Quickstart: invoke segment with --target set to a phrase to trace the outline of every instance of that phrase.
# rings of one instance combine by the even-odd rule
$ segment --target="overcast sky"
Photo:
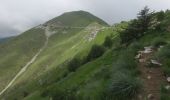
[[[156,10],[163,10],[170,9],[170,0],[0,0],[0,37],[4,37],[9,36],[20,34],[28,29],[43,23],[48,20],[57,16],[65,12],[72,11],[80,10],[84,10],[90,12],[95,15],[101,18],[110,24],[113,24],[119,22],[123,20],[128,20],[136,17],[136,15],[140,9],[141,9],[146,5],[148,5],[151,9]]]

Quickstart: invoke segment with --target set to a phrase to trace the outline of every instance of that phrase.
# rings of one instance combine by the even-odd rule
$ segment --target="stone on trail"
[[[170,77],[168,77],[167,80],[170,84]]]
[[[140,64],[141,63],[145,62],[145,59],[139,59]]]
[[[139,55],[136,55],[135,59],[139,59],[141,56],[141,54],[137,54]]]
[[[149,79],[150,81],[151,77],[150,75],[146,77],[148,78],[146,79]]]
[[[156,60],[151,60],[151,63],[157,65],[162,66],[162,64]]]
[[[165,87],[166,90],[170,90],[170,85],[168,85],[166,86]]]
[[[151,94],[148,94],[147,98],[149,99],[147,100],[151,100],[155,97]]]
[[[147,47],[144,47],[144,49],[143,53],[148,54],[146,53],[151,53],[153,50],[152,51],[153,47],[151,46]]]

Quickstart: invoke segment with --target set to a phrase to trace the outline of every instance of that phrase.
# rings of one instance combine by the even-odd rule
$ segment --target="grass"
[[[84,29],[73,29],[67,28],[57,29],[53,28],[53,30],[59,30],[49,39],[49,43],[47,47],[33,64],[29,68],[15,83],[12,88],[7,91],[4,97],[10,100],[16,99],[21,100],[50,100],[50,98],[64,100],[71,100],[69,99],[78,100],[125,100],[129,99],[130,100],[135,99],[139,91],[142,86],[140,81],[138,78],[139,73],[136,62],[134,58],[138,50],[140,50],[145,46],[153,45],[155,46],[162,45],[162,43],[169,43],[169,32],[164,32],[160,34],[154,31],[151,31],[140,39],[135,41],[131,44],[125,47],[120,44],[119,32],[123,30],[128,26],[128,22],[123,22],[114,26],[114,28],[106,28],[102,30],[97,34],[96,38],[91,41],[88,41],[88,37],[92,30],[86,30],[91,26],[102,27],[104,23],[101,25],[95,23],[89,24],[93,18],[91,20],[91,15],[84,16],[89,19],[81,19],[74,23],[72,22],[85,14],[80,12],[75,16],[69,13],[64,14],[65,17],[60,17],[53,20],[59,20],[65,24],[69,26],[76,26],[81,24],[79,23],[85,23],[81,26],[88,26]],[[85,58],[89,53],[91,48],[94,44],[99,45],[103,44],[106,36],[110,36],[113,44],[111,48],[106,48],[106,52],[102,55],[98,56],[84,64],[80,65],[75,71],[69,73],[67,66],[68,62],[75,57],[81,59]],[[165,59],[164,57],[167,56],[169,57],[168,53],[168,49],[164,51],[163,47],[159,54]],[[162,92],[162,97],[166,98],[167,93]],[[15,52],[8,57],[4,59],[8,59],[15,55]],[[168,67],[164,67],[167,72]],[[168,60],[166,59],[165,63],[167,64]],[[71,17],[69,20],[67,16]],[[47,22],[51,24],[51,21]],[[63,33],[64,30],[67,33]],[[27,96],[24,96],[26,92]],[[0,61],[3,62],[3,60]]]
[[[87,51],[88,53],[90,49],[93,44],[103,44],[105,37],[112,34],[114,35],[118,34],[116,32],[112,32],[112,29],[107,29],[103,31],[99,32],[95,39],[91,41],[87,41],[86,36],[92,31],[84,31],[87,29],[82,30],[76,29],[69,29],[71,30],[67,30],[69,34],[56,34],[50,38],[48,46],[42,53],[35,62],[29,68],[15,83],[11,89],[9,89],[9,92],[4,93],[9,96],[5,96],[9,99],[13,99],[16,95],[18,100],[19,99],[23,98],[23,90],[28,90],[26,91],[30,94],[29,95],[27,99],[32,98],[41,98],[40,91],[36,91],[36,93],[33,91],[38,90],[43,88],[49,85],[50,84],[60,81],[64,78],[68,76],[67,74],[68,74],[67,68],[63,64],[73,57],[76,56],[81,58],[85,56],[87,56]],[[19,87],[17,86],[21,87],[16,90],[15,88]],[[97,27],[101,27],[100,25]],[[82,54],[81,55],[81,56],[78,55]],[[42,83],[42,85],[39,84]],[[29,78],[29,83],[28,81]],[[14,91],[16,92],[11,92]]]
[[[5,86],[16,74],[33,56],[37,51],[41,48],[45,41],[45,38],[44,31],[40,29],[32,29],[15,38],[10,39],[10,40],[5,42],[2,44],[0,44],[0,57],[4,59],[0,59],[0,68],[4,70],[0,70],[0,89],[1,91]]]

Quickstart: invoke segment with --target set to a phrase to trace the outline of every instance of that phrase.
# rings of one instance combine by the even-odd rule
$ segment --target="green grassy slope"
[[[104,26],[108,25],[103,21],[96,17],[86,12],[82,11],[77,11],[79,12],[72,12],[61,15],[61,16],[50,21],[50,25],[48,21],[48,25],[50,28],[50,30],[56,33],[49,38],[49,41],[47,46],[38,57],[35,62],[31,65],[25,73],[17,79],[13,85],[4,95],[6,94],[11,95],[18,95],[18,98],[23,98],[22,95],[23,92],[27,87],[28,91],[34,91],[38,88],[40,88],[39,83],[39,77],[40,79],[43,75],[45,76],[55,69],[60,69],[59,65],[60,65],[67,61],[71,59],[76,55],[82,54],[87,55],[87,53],[93,44],[99,44],[103,43],[104,39],[107,35],[110,35],[112,31],[111,30],[113,29],[98,30]],[[4,87],[16,74],[31,58],[43,45],[45,41],[45,29],[38,28],[34,28],[4,44],[1,46],[5,49],[0,49],[0,51],[4,52],[0,55],[1,57],[5,55],[7,55],[4,59],[0,60],[1,68],[3,68],[0,79],[5,80],[1,86],[0,84],[2,90]],[[52,22],[56,23],[54,22],[57,21],[62,22],[63,25],[67,26],[67,25],[75,27],[87,27],[85,28],[55,28],[51,26]],[[18,88],[16,92],[9,92],[17,89],[14,88],[18,87],[18,84],[20,88]],[[9,99],[14,99],[14,96],[9,96],[8,100]],[[97,28],[97,35],[95,38],[96,31],[96,27]],[[61,76],[60,72],[57,76]],[[48,81],[52,81],[56,79],[55,78],[51,80]],[[65,22],[63,21],[68,20]],[[27,83],[29,84],[24,84]]]
[[[0,70],[1,68],[0,73],[0,89],[1,91],[4,87],[16,74],[33,56],[43,45],[45,41],[45,38],[44,31],[40,29],[32,29],[15,38],[13,38],[8,41],[7,41],[0,45]]]
[[[143,47],[152,45],[153,46],[157,45],[161,43],[166,43],[165,47],[160,50],[154,54],[154,58],[160,58],[163,64],[162,68],[167,75],[170,75],[169,59],[170,59],[169,53],[170,45],[169,47],[170,39],[170,32],[168,29],[170,25],[168,22],[170,21],[169,18],[170,13],[166,11],[164,20],[160,20],[160,30],[151,30],[147,31],[145,35],[136,40],[133,41],[126,46],[120,44],[120,32],[128,26],[128,22],[123,22],[112,27],[108,28],[102,28],[103,26],[107,26],[107,24],[94,16],[86,12],[82,11],[72,12],[66,13],[46,23],[44,26],[49,26],[51,31],[53,31],[57,34],[52,35],[49,39],[48,45],[42,52],[35,61],[22,76],[17,79],[11,88],[7,91],[4,94],[0,99],[4,98],[8,100],[49,100],[53,97],[54,100],[135,100],[138,92],[142,89],[141,81],[139,78],[140,73],[138,68],[137,62],[134,58],[138,51],[142,49]],[[97,58],[80,65],[78,69],[74,72],[70,72],[68,69],[68,62],[75,57],[76,57],[82,60],[87,56],[91,48],[94,44],[103,45],[106,36],[110,36],[112,40],[112,47],[109,48],[105,47],[105,51],[103,55]],[[170,91],[164,90],[164,84],[160,91],[161,95],[161,100],[169,100],[169,95]],[[69,27],[55,27],[49,25],[64,26],[70,26]],[[95,37],[94,35],[96,29],[100,29]],[[71,26],[76,27],[86,27],[84,28],[69,28]]]
[[[118,100],[132,100],[131,97],[135,99],[137,95],[135,90],[142,88],[141,82],[138,78],[140,74],[137,67],[137,62],[133,59],[137,53],[137,51],[142,49],[143,47],[152,45],[154,46],[160,43],[167,43],[163,49],[153,55],[156,57],[159,57],[163,59],[162,61],[163,65],[162,68],[167,75],[169,75],[169,57],[170,59],[169,52],[169,48],[170,38],[169,36],[170,32],[167,30],[170,25],[166,22],[170,20],[166,18],[161,22],[161,28],[166,29],[165,31],[159,30],[152,30],[147,32],[144,36],[139,39],[134,41],[126,47],[119,44],[119,37],[118,32],[123,28],[127,26],[127,23],[123,23],[116,25],[113,29],[109,30],[105,30],[102,32],[107,34],[112,33],[113,37],[115,36],[112,48],[107,50],[104,55],[96,59],[81,66],[74,72],[68,72],[66,62],[61,64],[54,69],[48,73],[43,75],[36,79],[28,85],[23,86],[19,91],[21,97],[23,90],[28,90],[28,95],[23,100],[49,100],[52,96],[60,98],[60,100]],[[163,85],[160,92],[161,94],[161,100],[169,100],[169,95],[170,91],[166,90]],[[99,35],[96,39],[96,43],[102,44],[103,40]],[[80,57],[88,53],[83,50],[75,56]],[[121,86],[125,86],[125,89],[126,90],[119,91]],[[32,92],[27,89],[31,88],[37,90]],[[41,86],[39,86],[38,80],[42,82]],[[126,86],[131,85],[127,90]],[[38,85],[35,86],[32,85],[33,83]],[[134,92],[134,95],[128,95]],[[167,18],[169,14],[166,13]],[[78,46],[79,49],[82,46]],[[112,87],[113,85],[118,87]],[[16,95],[15,93],[11,95]],[[82,45],[83,47],[86,45]]]
[[[56,80],[57,77],[61,77],[67,69],[61,66],[60,65],[64,63],[66,61],[70,59],[76,55],[77,56],[82,55],[86,55],[93,44],[102,44],[106,36],[111,34],[112,31],[111,29],[108,29],[104,31],[98,33],[97,38],[89,42],[87,38],[85,37],[89,35],[89,32],[87,32],[83,30],[77,33],[76,35],[68,36],[69,38],[69,39],[65,37],[61,38],[63,36],[60,36],[56,35],[56,39],[55,37],[56,43],[53,39],[55,35],[53,36],[49,42],[49,44],[47,48],[42,53],[38,58],[35,63],[31,65],[27,71],[16,81],[16,86],[15,84],[14,88],[20,86],[24,86],[20,89],[18,89],[18,92],[14,90],[11,91],[15,91],[13,95],[19,95],[18,97],[22,96],[22,90],[23,92],[22,88],[26,88],[23,90],[28,90],[28,92],[35,91],[36,89],[41,87],[39,82],[42,81],[46,81],[50,83]],[[54,76],[50,78],[45,75],[47,75],[52,72],[50,71],[53,70],[57,70],[60,72]],[[28,78],[30,83],[31,84],[25,84],[23,83],[28,83]],[[61,39],[61,42],[56,42],[60,40],[57,39]],[[73,33],[71,33],[67,35],[75,34]],[[112,33],[114,35],[116,35],[116,33]],[[41,77],[43,78],[38,78],[36,77]],[[33,82],[31,81],[30,80],[33,80]],[[81,40],[78,39],[82,38],[81,39]],[[47,79],[45,78],[46,76],[47,78]],[[40,86],[36,86],[39,85],[40,85]]]

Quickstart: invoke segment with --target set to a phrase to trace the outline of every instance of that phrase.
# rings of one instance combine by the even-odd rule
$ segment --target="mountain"
[[[146,6],[145,9],[141,12],[148,11],[141,16],[138,14],[138,18],[127,22],[123,21],[120,23],[111,26],[95,16],[85,11],[80,11],[68,12],[45,23],[29,30],[18,36],[7,41],[0,45],[0,69],[0,99],[3,100],[142,100],[146,99],[165,100],[170,100],[170,90],[168,80],[170,76],[170,43],[170,29],[169,31],[170,23],[170,11],[150,12]]]
[[[2,69],[0,75],[0,90],[3,92],[0,92],[3,96],[9,93],[11,95],[18,95],[18,99],[23,97],[18,93],[20,90],[18,87],[18,91],[12,93],[13,89],[19,85],[23,87],[30,84],[28,83],[38,79],[42,76],[47,74],[55,69],[56,70],[61,70],[60,66],[64,63],[71,59],[75,56],[82,55],[87,55],[86,51],[87,53],[93,44],[99,44],[103,43],[105,37],[112,33],[106,34],[107,32],[112,30],[108,28],[105,32],[105,30],[101,32],[102,31],[99,30],[109,25],[107,23],[91,14],[83,11],[76,11],[72,12],[68,12],[45,23],[29,30],[18,36],[0,45],[0,58],[4,58],[0,60],[0,69]],[[37,89],[37,88],[33,82],[33,86],[31,91]],[[7,96],[8,99],[14,99],[13,96]],[[63,73],[66,68],[63,67]],[[24,85],[25,82],[29,84]],[[60,76],[62,73],[57,75]]]

